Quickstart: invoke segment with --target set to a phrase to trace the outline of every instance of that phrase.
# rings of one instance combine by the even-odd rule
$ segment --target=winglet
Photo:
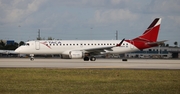
[[[116,45],[117,47],[122,45],[122,44],[125,39],[125,37],[120,43]]]

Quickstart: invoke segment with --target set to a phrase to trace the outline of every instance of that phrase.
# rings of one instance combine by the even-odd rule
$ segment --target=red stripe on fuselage
[[[152,47],[159,46],[157,44],[151,45],[149,45],[147,41],[139,40],[124,40],[127,42],[133,45],[139,49],[140,50]]]

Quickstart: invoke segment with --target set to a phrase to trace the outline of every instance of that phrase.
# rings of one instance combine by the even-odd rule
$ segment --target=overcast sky
[[[180,46],[180,0],[0,0],[0,39],[10,40],[14,40],[18,42],[21,40],[26,41],[31,40],[35,40],[38,35],[38,29],[40,29],[42,38],[46,38],[51,37],[55,39],[72,40],[72,39],[87,40],[110,40],[115,39],[115,33],[117,29],[119,32],[119,39],[124,39],[122,38],[130,39],[134,38],[142,34],[152,21],[157,17],[162,17],[162,22],[158,40],[170,40],[166,42],[173,46],[176,40]]]

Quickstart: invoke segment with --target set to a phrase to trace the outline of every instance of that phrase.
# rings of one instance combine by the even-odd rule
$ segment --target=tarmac
[[[92,68],[104,69],[105,68],[109,69],[113,68],[120,69],[180,69],[180,60],[170,59],[128,59],[128,61],[123,61],[120,59],[98,59],[95,61],[84,61],[81,59],[68,59],[50,58],[35,58],[35,60],[33,61],[31,61],[27,58],[0,58],[0,68],[54,68],[75,69]]]

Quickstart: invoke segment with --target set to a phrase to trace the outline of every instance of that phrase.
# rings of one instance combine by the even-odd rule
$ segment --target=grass
[[[1,69],[0,70],[0,93],[3,94],[50,94],[48,93],[55,94],[180,94],[180,70],[130,70],[120,69],[122,70],[116,69],[59,69],[27,68],[3,68]]]

